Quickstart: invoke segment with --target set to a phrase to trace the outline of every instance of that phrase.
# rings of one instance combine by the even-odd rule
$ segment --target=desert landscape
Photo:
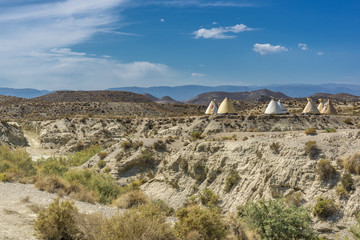
[[[35,99],[18,99],[3,97],[1,111],[5,119],[1,123],[0,189],[1,193],[0,209],[2,217],[0,235],[5,239],[38,239],[40,228],[35,223],[39,213],[60,196],[63,202],[67,199],[74,201],[79,213],[92,216],[90,221],[100,221],[94,215],[101,214],[104,219],[123,215],[128,217],[143,207],[151,209],[156,206],[172,210],[157,220],[164,218],[162,227],[167,229],[163,236],[145,229],[143,239],[259,239],[285,239],[261,231],[252,225],[241,210],[246,206],[264,200],[276,199],[286,206],[304,210],[311,219],[306,231],[312,230],[308,235],[300,235],[293,239],[357,239],[351,231],[357,224],[356,217],[360,210],[360,149],[360,125],[359,102],[338,98],[333,101],[339,115],[299,115],[306,104],[306,98],[286,98],[282,100],[290,115],[263,115],[273,92],[250,99],[232,101],[238,115],[204,115],[207,105],[179,103],[157,103],[142,95],[120,91],[104,92],[57,92]],[[206,214],[216,214],[212,217],[225,229],[214,229],[207,223],[208,230],[197,229],[196,225],[185,228],[179,214],[197,207]],[[70,239],[98,239],[104,232],[94,234]],[[74,220],[81,231],[92,222],[79,223]],[[101,180],[107,189],[88,183]],[[206,231],[219,231],[218,235],[207,235]],[[245,93],[240,96],[253,96],[257,93]],[[161,201],[161,205],[155,205],[155,201]]]

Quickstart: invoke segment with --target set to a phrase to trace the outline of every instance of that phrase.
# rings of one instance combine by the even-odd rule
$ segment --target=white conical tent
[[[307,98],[308,102],[302,113],[302,114],[307,115],[316,114],[320,114],[319,110],[318,109],[311,99],[312,98]]]
[[[332,115],[336,115],[337,113],[336,109],[335,108],[330,100],[328,100],[321,112],[323,114]]]
[[[322,111],[324,107],[323,100],[321,99],[319,99],[319,103],[320,102],[317,108],[318,108],[319,112],[323,112]]]
[[[205,114],[211,115],[214,114],[216,115],[218,112],[217,106],[216,105],[215,100],[212,100],[209,105],[207,109],[206,110]]]
[[[281,101],[282,100],[278,100],[278,102],[277,102],[282,112],[282,114],[289,114],[289,113]]]
[[[280,107],[274,99],[272,99],[268,105],[265,111],[265,114],[282,114],[282,111]]]
[[[229,101],[227,97],[222,101],[222,102],[219,107],[218,112],[218,114],[236,114],[235,108],[234,108],[233,104]]]

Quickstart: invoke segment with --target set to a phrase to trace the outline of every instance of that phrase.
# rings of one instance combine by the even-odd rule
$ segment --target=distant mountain
[[[140,94],[142,95],[149,99],[153,101],[157,101],[160,99],[152,95],[147,93],[142,93],[144,94]]]
[[[226,97],[227,97],[231,100],[242,100],[265,101],[269,101],[272,97],[278,99],[290,99],[290,97],[280,92],[274,92],[267,89],[263,89],[259,90],[243,92],[209,92],[201,94],[189,100],[185,101],[185,103],[197,104],[206,105],[212,100],[214,99],[219,102],[220,101],[221,101]]]
[[[168,96],[165,96],[161,98],[156,101],[156,103],[165,104],[170,103],[174,103],[172,104],[177,103],[183,104],[182,103],[182,102],[177,101],[172,98]]]
[[[345,93],[332,94],[326,93],[316,93],[310,96],[314,99],[324,98],[322,99],[335,99],[341,101],[349,102],[353,102],[360,101],[360,96],[357,96]]]
[[[327,84],[320,84],[316,85],[308,84],[288,84],[253,86],[233,86],[229,85],[219,86],[211,86],[189,85],[170,87],[165,86],[142,88],[144,87],[130,87],[112,88],[108,90],[115,90],[128,91],[138,93],[147,93],[159,98],[163,96],[169,96],[174,99],[178,101],[184,101],[192,98],[200,94],[207,92],[238,92],[259,90],[264,88],[275,92],[281,92],[289,96],[294,97],[306,97],[319,92],[323,92],[328,93],[335,94],[344,92],[350,94],[360,96],[360,85],[338,84],[329,83]]]
[[[24,98],[32,98],[40,96],[50,93],[54,91],[43,90],[40,90],[28,88],[23,89],[5,88],[0,88],[0,95],[11,96],[19,97]]]
[[[123,102],[144,103],[148,103],[152,101],[146,97],[140,94],[130,92],[120,91],[59,91],[52,93],[35,98],[31,99],[36,101],[53,102]]]

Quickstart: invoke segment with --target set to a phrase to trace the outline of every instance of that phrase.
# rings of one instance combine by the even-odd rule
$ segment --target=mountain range
[[[125,91],[142,94],[150,94],[157,98],[167,96],[177,101],[184,101],[189,100],[197,96],[197,95],[209,92],[237,92],[252,91],[266,89],[276,92],[280,92],[290,97],[305,97],[310,96],[316,93],[325,93],[332,94],[345,93],[360,96],[360,84],[341,84],[330,83],[326,84],[320,84],[316,85],[306,84],[286,84],[274,85],[252,86],[233,86],[229,85],[217,86],[188,85],[171,87],[167,86],[143,87],[126,87],[110,88],[105,90],[112,90]],[[10,88],[0,88],[0,95],[13,96],[24,98],[34,98],[51,93],[56,91],[31,89],[31,88],[20,89]]]

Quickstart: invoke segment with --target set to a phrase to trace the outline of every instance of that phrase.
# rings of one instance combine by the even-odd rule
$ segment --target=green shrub
[[[138,166],[140,170],[141,171],[148,168],[153,168],[155,164],[156,161],[153,155],[155,154],[152,151],[148,150],[143,150],[139,156],[137,157],[135,162],[133,163]]]
[[[346,198],[349,194],[348,192],[345,188],[340,182],[336,187],[335,190],[337,195],[341,198]]]
[[[343,165],[346,170],[351,173],[358,174],[360,174],[360,153],[356,153],[348,157],[343,160]]]
[[[336,129],[332,128],[324,128],[324,131],[327,133],[332,133],[337,132]]]
[[[316,144],[316,141],[309,141],[305,143],[305,154],[309,156],[312,160],[313,159],[318,155],[319,151],[319,150]]]
[[[345,120],[344,118],[344,123],[349,125],[353,125],[352,120],[350,118],[346,118]]]
[[[270,149],[274,152],[272,153],[278,154],[279,152],[280,144],[277,142],[275,142],[271,144],[270,147]]]
[[[206,206],[211,207],[217,206],[220,202],[219,196],[216,194],[211,190],[207,188],[205,188],[200,196],[200,200],[202,204]]]
[[[309,128],[305,130],[305,134],[307,135],[311,135],[312,136],[317,134],[317,132],[315,128]]]
[[[341,177],[340,179],[341,183],[347,191],[349,191],[354,190],[354,186],[353,179],[350,173],[344,173]]]
[[[108,154],[105,150],[105,152],[99,152],[97,155],[99,156],[100,160],[102,160],[109,155]]]
[[[240,178],[239,174],[235,171],[231,171],[231,173],[227,177],[225,181],[225,185],[224,190],[226,192],[230,192],[230,191],[233,187],[239,180]]]
[[[96,173],[90,170],[86,169],[79,170],[77,169],[73,169],[64,174],[64,178],[71,183],[77,181],[90,191],[94,192],[98,198],[100,203],[105,204],[110,203],[119,196],[121,190],[118,186],[115,180],[111,175],[104,173]]]
[[[331,179],[335,177],[337,175],[337,171],[328,159],[320,159],[316,166],[315,172],[316,171],[322,181],[326,181]]]
[[[76,152],[68,156],[68,166],[79,166],[83,164],[89,160],[90,158],[94,156],[98,153],[103,150],[103,147],[98,145],[93,145],[91,146],[78,152]]]
[[[72,203],[67,200],[60,202],[60,198],[56,198],[45,210],[39,211],[38,216],[34,224],[34,228],[36,237],[40,239],[47,240],[51,239],[54,240],[59,240],[63,239],[72,240],[76,240],[81,239],[82,234],[76,225],[75,217],[79,214],[76,208]]]
[[[39,160],[36,164],[38,165],[39,173],[42,175],[54,175],[63,176],[64,173],[68,171],[67,162],[65,158],[61,157],[50,157],[48,158]]]
[[[115,202],[115,206],[119,208],[123,208],[126,209],[134,207],[139,205],[148,203],[150,202],[148,198],[142,191],[138,190],[134,190],[121,195]]]
[[[212,210],[208,208],[201,207],[197,205],[189,206],[185,208],[181,208],[176,212],[176,216],[178,220],[175,225],[175,229],[177,236],[181,239],[188,239],[187,237],[190,233],[195,231],[199,234],[203,240],[225,239],[226,235],[226,229],[225,225],[218,212]]]
[[[255,229],[261,236],[264,239],[284,240],[289,239],[314,239],[314,235],[311,224],[312,223],[310,214],[305,208],[293,206],[286,206],[283,199],[278,199],[266,201],[262,199],[252,203],[248,203],[243,207],[240,208],[239,216],[248,224],[250,228]]]
[[[360,240],[360,214],[358,214],[357,221],[357,225],[351,227],[350,229],[350,233],[353,235],[354,239],[359,240]]]
[[[106,162],[104,160],[100,160],[97,164],[98,168],[102,169],[102,168],[106,166]]]
[[[324,220],[331,216],[335,214],[337,210],[337,207],[333,199],[325,199],[321,197],[320,196],[317,200],[316,204],[313,209],[313,214],[323,220]]]
[[[191,135],[193,140],[195,141],[204,138],[202,136],[202,132],[198,131],[193,131]]]

